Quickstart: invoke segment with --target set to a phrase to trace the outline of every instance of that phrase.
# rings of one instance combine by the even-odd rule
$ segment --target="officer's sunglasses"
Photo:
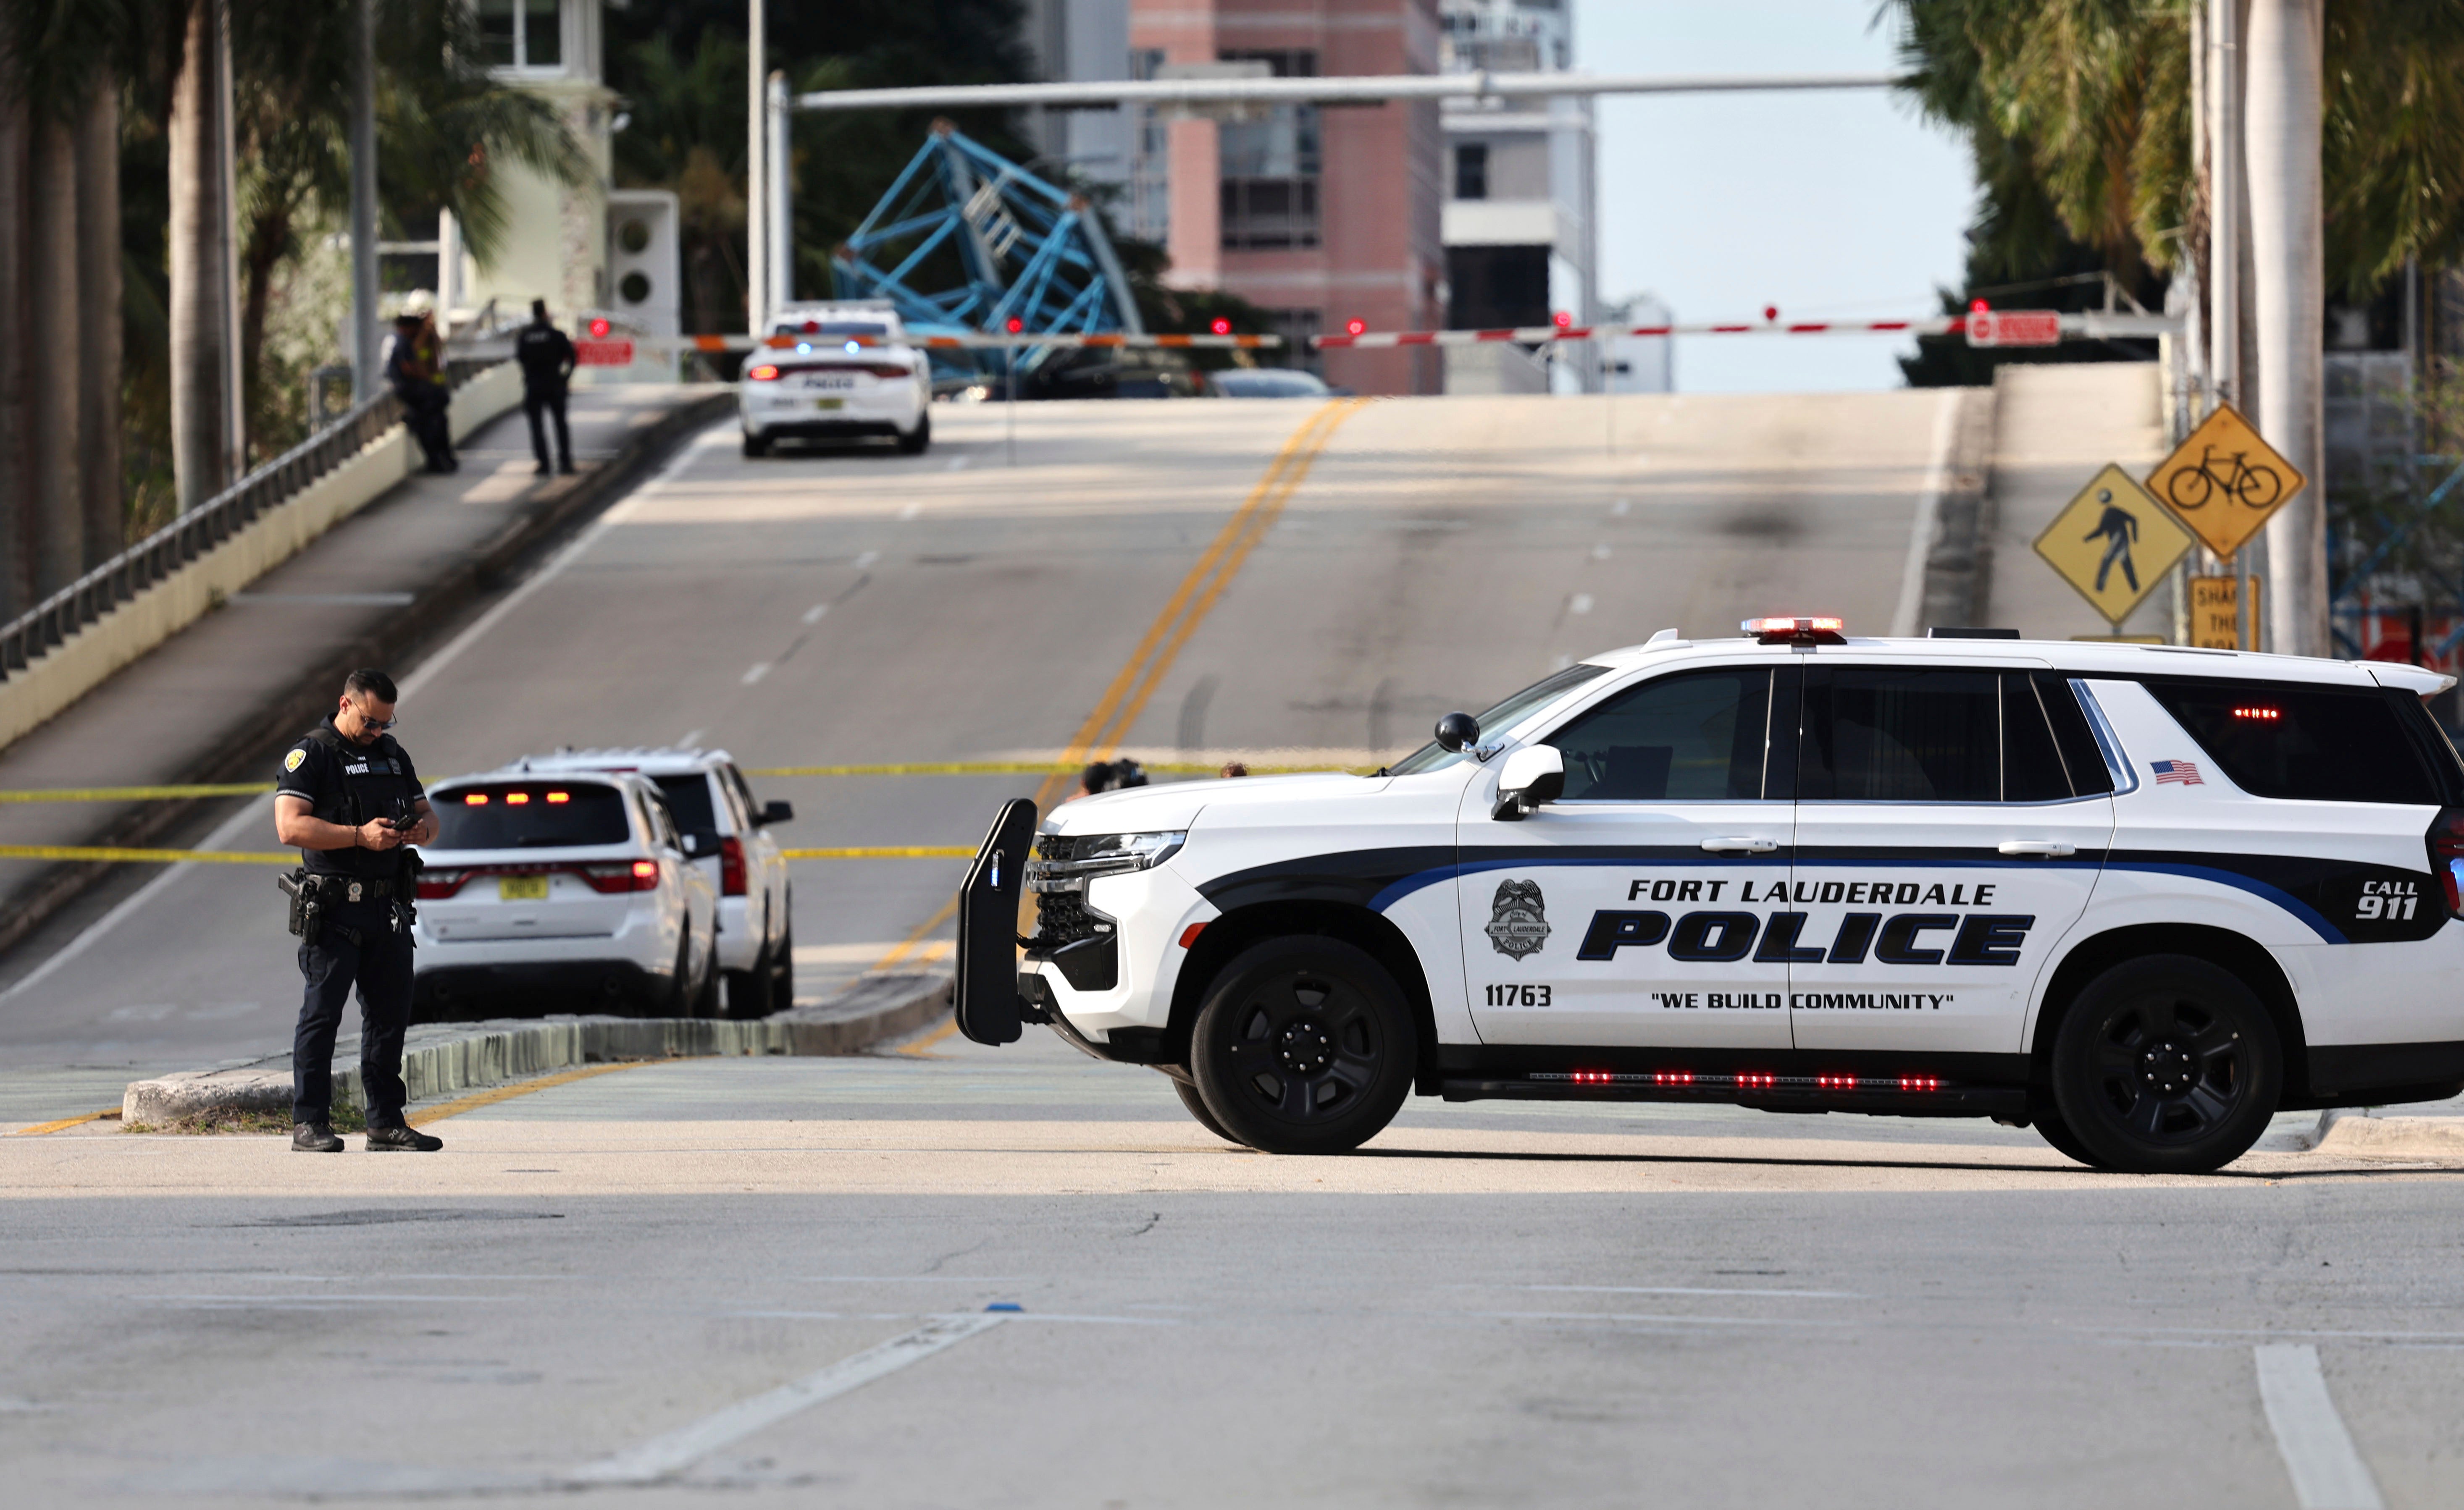
[[[375,733],[386,732],[399,725],[402,721],[400,717],[381,720],[355,710],[364,732]]]

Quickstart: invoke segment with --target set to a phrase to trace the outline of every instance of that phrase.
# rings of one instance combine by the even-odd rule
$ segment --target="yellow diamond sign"
[[[2104,617],[2118,627],[2192,545],[2191,536],[2120,467],[2108,463],[2058,514],[2035,542],[2035,551]]]
[[[2279,507],[2306,485],[2305,477],[2266,443],[2237,409],[2221,405],[2148,476],[2147,489],[2167,506],[2219,557],[2232,557]]]

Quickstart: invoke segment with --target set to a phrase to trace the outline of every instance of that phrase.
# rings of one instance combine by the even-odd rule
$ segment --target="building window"
[[[1170,124],[1152,104],[1127,106],[1134,135],[1127,222],[1129,237],[1161,246],[1169,241],[1170,214]],[[1142,80],[1155,78],[1167,56],[1161,49],[1133,50],[1130,69],[1132,78]]]
[[[1319,245],[1321,148],[1319,110],[1312,105],[1275,105],[1249,120],[1225,122],[1220,129],[1219,173],[1221,247],[1235,250],[1313,248]],[[1275,77],[1315,77],[1317,54],[1308,50],[1223,51],[1222,61],[1266,61]]]
[[[1458,200],[1485,200],[1488,196],[1488,146],[1485,143],[1459,143],[1455,149],[1454,198]]]
[[[561,0],[477,0],[476,14],[483,61],[490,66],[527,69],[554,69],[561,66]]]

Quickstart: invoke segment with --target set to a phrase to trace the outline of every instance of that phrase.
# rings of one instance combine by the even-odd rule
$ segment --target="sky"
[[[1647,292],[1671,307],[1680,322],[1751,317],[1775,305],[1782,318],[1923,317],[1940,312],[1935,286],[1958,287],[1975,192],[1965,142],[1918,119],[1912,104],[1888,90],[1779,94],[1602,97],[1598,101],[1601,295],[1610,302]],[[1656,75],[1887,71],[1895,67],[1893,26],[1874,27],[1876,0],[1573,0],[1575,65],[1586,72]],[[1723,337],[1680,338],[1675,355],[1676,387],[1690,392],[1854,390],[1901,386],[1895,357],[1914,351],[1902,337]]]

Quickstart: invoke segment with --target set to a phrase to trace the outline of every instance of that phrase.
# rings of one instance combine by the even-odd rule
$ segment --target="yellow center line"
[[[49,1134],[99,1120],[120,1116],[121,1108],[116,1105],[90,1113],[18,1129],[7,1136],[33,1136]]]
[[[933,1046],[946,1039],[957,1032],[957,1022],[954,1017],[927,1035],[895,1050],[898,1055],[920,1058],[937,1058],[929,1052]]]
[[[904,941],[887,953],[870,968],[876,972],[891,969],[902,961],[932,933],[955,915],[958,905],[958,894],[953,893],[935,913],[915,928]]]
[[[498,1086],[416,1112],[405,1118],[411,1127],[424,1127],[438,1121],[531,1093],[590,1078],[651,1064],[675,1062],[668,1060],[643,1060],[592,1065],[510,1084]]]

